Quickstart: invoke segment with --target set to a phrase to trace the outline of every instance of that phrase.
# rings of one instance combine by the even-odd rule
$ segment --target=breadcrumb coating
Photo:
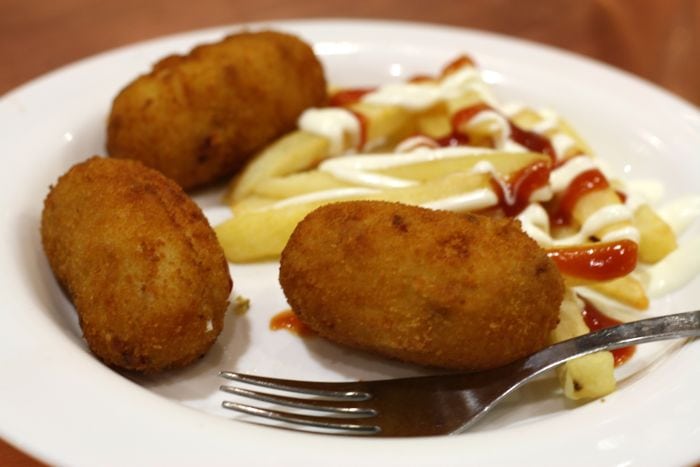
[[[358,201],[331,204],[315,210],[298,225],[281,256],[280,282],[290,305],[302,322],[322,336],[338,343],[421,365],[464,370],[477,370],[498,367],[535,352],[547,345],[550,332],[556,326],[564,290],[563,280],[556,267],[541,248],[521,230],[517,221],[432,210],[395,203],[371,201]]]
[[[197,188],[233,174],[242,167],[257,151],[295,127],[297,118],[306,108],[323,104],[326,99],[326,84],[323,69],[310,46],[295,36],[278,32],[265,31],[256,33],[245,32],[229,36],[219,42],[196,47],[187,55],[173,55],[159,61],[151,72],[138,78],[125,87],[114,99],[108,123],[107,150],[110,156],[138,160],[172,178],[185,189]]]
[[[41,228],[43,246],[53,272],[69,294],[76,308],[84,336],[92,352],[109,365],[130,370],[153,372],[186,365],[206,353],[221,332],[232,284],[227,263],[213,231],[199,208],[176,183],[139,162],[95,157],[73,167],[61,177],[45,199]]]

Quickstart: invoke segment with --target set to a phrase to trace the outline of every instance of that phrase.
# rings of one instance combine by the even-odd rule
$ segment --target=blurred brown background
[[[119,46],[167,34],[220,25],[273,19],[340,17],[408,20],[436,23],[479,29],[531,40],[568,50],[603,61],[652,81],[699,106],[700,103],[700,0],[470,0],[466,1],[438,0],[372,0],[367,2],[330,0],[196,0],[153,0],[146,2],[130,0],[0,0],[0,95],[29,80],[62,65]],[[0,440],[0,466],[38,465],[31,459]]]
[[[700,105],[700,0],[472,0],[461,2],[441,0],[374,0],[368,2],[329,0],[258,0],[253,2],[238,0],[154,0],[147,2],[132,0],[0,0],[0,95],[28,80],[69,62],[118,46],[166,34],[225,24],[272,19],[334,17],[381,18],[431,22],[486,30],[548,44],[595,58],[644,77]]]

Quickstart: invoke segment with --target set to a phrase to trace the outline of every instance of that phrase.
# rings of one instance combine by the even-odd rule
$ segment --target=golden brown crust
[[[413,363],[456,369],[476,370],[499,366],[534,352],[546,345],[550,331],[555,327],[564,290],[563,281],[554,264],[532,239],[521,231],[516,221],[436,211],[394,203],[359,201],[327,205],[309,214],[296,228],[281,256],[280,281],[290,305],[304,323],[321,335],[337,342]]]
[[[43,246],[55,275],[68,291],[78,312],[84,336],[93,352],[106,363],[125,369],[150,372],[186,365],[207,351],[221,331],[232,283],[223,253],[210,226],[199,208],[175,182],[138,162],[95,157],[73,167],[61,177],[45,199],[41,228]]]
[[[108,124],[107,150],[110,156],[139,160],[171,177],[185,189],[198,187],[230,175],[243,166],[252,155],[270,142],[294,128],[299,115],[306,108],[323,104],[326,98],[326,84],[322,67],[309,46],[295,36],[269,31],[265,32],[234,34],[217,43],[197,46],[187,56],[169,56],[157,63],[149,74],[140,77],[123,89],[114,100]]]

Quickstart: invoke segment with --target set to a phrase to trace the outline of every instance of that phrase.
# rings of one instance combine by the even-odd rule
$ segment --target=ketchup
[[[636,243],[627,239],[613,242],[595,243],[587,245],[551,249],[547,250],[547,254],[554,262],[562,274],[582,279],[596,281],[606,281],[624,276],[633,271],[637,263],[638,247]]]
[[[460,109],[452,116],[451,123],[454,132],[459,132],[462,126],[469,122],[469,121],[479,113],[483,111],[494,110],[492,107],[485,103],[479,103],[474,105]]]
[[[434,78],[428,75],[422,75],[418,74],[420,75],[415,75],[411,77],[406,81],[409,83],[415,84],[424,83],[428,83],[433,82],[436,80]]]
[[[589,327],[590,331],[594,331],[622,324],[622,322],[609,317],[604,314],[588,301],[584,300],[584,308],[582,311],[582,315],[587,326]],[[614,364],[616,367],[621,365],[630,359],[633,355],[635,351],[635,346],[629,346],[627,347],[619,348],[611,351],[614,358]]]
[[[355,116],[358,121],[359,125],[359,136],[358,140],[357,149],[359,152],[365,146],[367,138],[367,118],[362,114],[356,111],[350,110],[351,113]]]
[[[547,163],[540,161],[525,167],[506,179],[503,184],[492,178],[491,185],[499,200],[499,206],[507,216],[513,217],[520,213],[529,204],[529,200],[533,192],[542,187],[546,186],[548,182],[550,173],[549,167]]]
[[[440,147],[457,146],[462,145],[467,145],[470,143],[470,139],[468,135],[463,133],[453,131],[453,132],[447,135],[434,140]]]
[[[541,153],[550,156],[553,162],[556,158],[556,153],[549,139],[537,133],[520,128],[507,118],[510,130],[510,139],[531,151]],[[489,110],[496,112],[489,104],[479,103],[474,105],[461,109],[454,114],[451,121],[453,130],[453,133],[459,132],[463,125],[467,123],[480,112]]]
[[[549,139],[546,137],[531,131],[522,129],[513,123],[509,121],[511,133],[510,137],[517,143],[531,151],[545,154],[551,157],[553,162],[556,158],[556,153]]]
[[[289,331],[302,337],[306,337],[314,335],[314,333],[310,328],[300,321],[296,314],[291,310],[285,310],[275,315],[270,321],[269,328],[275,331],[283,329],[289,330]]]
[[[476,66],[474,60],[470,57],[466,55],[462,54],[454,60],[446,65],[441,72],[441,76],[443,77],[449,74],[453,73],[466,66],[472,67]]]
[[[609,184],[605,176],[597,169],[590,169],[576,176],[560,197],[556,210],[550,214],[551,220],[554,225],[565,225],[570,223],[574,207],[581,197],[591,192],[608,188]]]

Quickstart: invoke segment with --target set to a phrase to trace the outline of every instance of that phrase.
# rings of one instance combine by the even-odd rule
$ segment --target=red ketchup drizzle
[[[441,147],[468,145],[470,142],[470,137],[466,134],[453,131],[453,132],[447,135],[440,138],[433,140]]]
[[[555,161],[556,157],[556,153],[549,139],[534,132],[522,129],[513,123],[509,121],[511,134],[510,136],[512,140],[531,151],[548,155]]]
[[[283,329],[287,330],[302,337],[312,336],[315,333],[303,323],[299,319],[295,313],[291,310],[286,310],[274,315],[270,321],[269,328],[275,331]]]
[[[458,57],[454,60],[446,65],[443,69],[441,73],[442,77],[455,72],[464,67],[474,67],[475,63],[473,59],[468,56],[463,54]]]
[[[513,217],[519,214],[529,203],[530,197],[534,191],[544,186],[548,183],[550,172],[548,164],[540,161],[525,167],[511,176],[502,183],[494,179],[491,180],[492,187],[499,199],[499,206],[507,216]]]
[[[547,249],[547,254],[554,262],[562,274],[572,277],[595,281],[606,281],[624,276],[633,271],[637,263],[638,245],[634,242],[627,239],[617,241],[551,249]]]
[[[461,127],[467,123],[480,112],[489,110],[493,110],[493,108],[487,104],[483,103],[479,103],[474,105],[460,109],[452,116],[451,123],[454,132],[460,131]]]
[[[589,302],[584,300],[584,308],[582,311],[582,315],[586,324],[589,328],[591,332],[602,329],[622,324],[622,322],[609,317],[604,314]],[[635,346],[630,346],[626,347],[620,348],[611,351],[614,358],[614,364],[616,367],[621,365],[630,359],[635,352]]]
[[[609,184],[605,176],[597,169],[590,169],[578,175],[570,184],[562,194],[554,214],[550,214],[551,220],[554,225],[565,225],[570,223],[573,210],[580,198],[589,193],[598,190],[608,188]]]
[[[357,150],[360,151],[365,146],[367,138],[367,118],[362,114],[358,112],[348,109],[357,119],[359,124],[360,131],[358,137]]]
[[[373,88],[356,88],[352,89],[339,90],[329,97],[329,105],[336,107],[347,106],[358,102],[367,94],[375,90]]]
[[[423,83],[434,82],[435,80],[436,79],[428,75],[414,75],[407,80],[408,83],[416,84]]]
[[[554,161],[556,158],[556,153],[549,139],[532,131],[525,130],[516,125],[511,120],[507,119],[510,129],[510,139],[531,151],[547,155]],[[486,103],[479,103],[462,109],[461,109],[454,114],[451,121],[453,133],[458,133],[462,127],[480,112],[488,110],[496,111]]]

